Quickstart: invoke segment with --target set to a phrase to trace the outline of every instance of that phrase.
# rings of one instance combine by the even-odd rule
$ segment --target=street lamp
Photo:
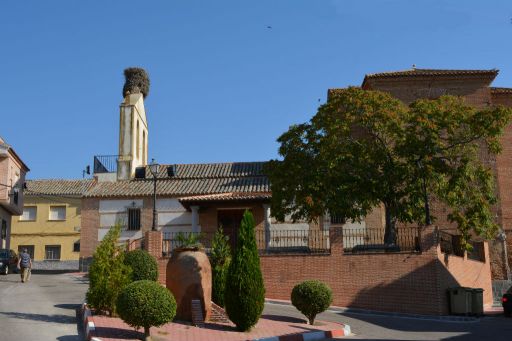
[[[153,216],[152,227],[152,231],[156,231],[156,222],[157,218],[156,203],[156,191],[157,179],[159,166],[158,162],[157,164],[153,158],[149,167],[150,171],[153,176],[154,191],[153,196]]]

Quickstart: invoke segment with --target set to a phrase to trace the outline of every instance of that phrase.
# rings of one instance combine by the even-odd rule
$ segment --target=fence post
[[[340,226],[333,226],[331,225],[329,229],[329,234],[331,255],[338,254],[340,255],[343,254],[343,228]]]
[[[157,259],[161,258],[162,257],[162,253],[163,233],[160,231],[148,231],[145,233],[145,237],[144,246],[147,252]]]

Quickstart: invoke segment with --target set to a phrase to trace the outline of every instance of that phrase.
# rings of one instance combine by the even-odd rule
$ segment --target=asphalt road
[[[82,340],[81,331],[77,330],[76,315],[76,310],[84,300],[87,284],[82,278],[69,274],[33,274],[31,280],[27,283],[21,283],[19,275],[11,274],[5,276],[0,276],[0,341],[23,341],[40,340],[77,341]]]
[[[490,317],[483,317],[479,321],[465,322],[449,322],[437,320],[427,320],[387,316],[378,316],[366,314],[360,314],[333,312],[327,312],[317,315],[317,319],[349,324],[354,335],[345,339],[374,340],[475,340],[483,341],[488,340],[512,340],[512,318],[506,318],[502,316]],[[264,314],[272,314],[289,316],[293,318],[304,318],[293,306],[286,305],[266,304]]]

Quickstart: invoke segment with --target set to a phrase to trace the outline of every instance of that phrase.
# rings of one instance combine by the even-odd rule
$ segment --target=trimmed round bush
[[[291,297],[292,304],[303,314],[308,318],[309,324],[313,325],[316,315],[326,310],[332,302],[332,291],[329,286],[328,286],[322,282],[315,280],[308,280],[296,285],[292,290]]]
[[[146,280],[157,281],[158,279],[158,265],[155,258],[148,253],[147,251],[138,249],[126,253],[124,259],[124,263],[129,266],[132,270],[132,281]]]
[[[150,335],[150,326],[159,326],[172,321],[176,314],[177,305],[174,297],[170,291],[156,282],[147,280],[133,282],[124,288],[117,300],[117,311],[122,320],[131,326],[137,328],[144,327],[144,332],[146,337]]]

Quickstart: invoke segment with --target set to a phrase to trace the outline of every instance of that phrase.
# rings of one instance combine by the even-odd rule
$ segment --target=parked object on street
[[[465,287],[456,287],[448,289],[450,309],[450,314],[455,315],[470,315],[472,311],[472,289]]]
[[[0,249],[0,273],[4,275],[6,275],[10,272],[12,273],[17,271],[18,256],[16,254],[13,250],[4,249]]]
[[[512,292],[508,291],[510,292],[504,294],[502,298],[502,304],[505,316],[510,317],[512,316]]]

